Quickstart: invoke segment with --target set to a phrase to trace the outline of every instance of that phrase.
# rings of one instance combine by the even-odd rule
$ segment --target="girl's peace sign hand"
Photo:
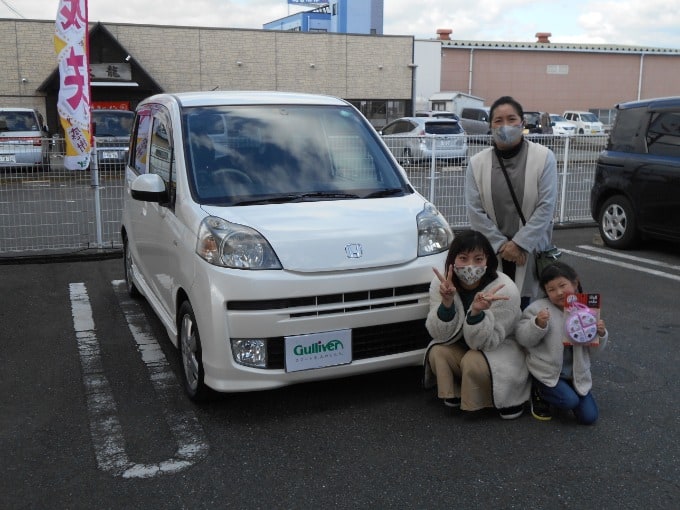
[[[500,284],[492,289],[490,292],[480,292],[476,294],[470,309],[472,315],[477,315],[482,311],[490,308],[493,302],[500,300],[509,300],[509,296],[503,295],[497,295],[497,292],[503,288],[506,284]]]
[[[453,302],[454,296],[456,292],[456,289],[453,283],[453,267],[451,264],[447,269],[445,278],[438,270],[439,269],[433,267],[433,270],[440,282],[439,292],[442,300],[442,304],[447,308],[450,308]]]

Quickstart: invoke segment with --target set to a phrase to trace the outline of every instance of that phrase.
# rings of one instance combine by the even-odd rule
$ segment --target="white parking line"
[[[145,464],[130,461],[125,450],[125,442],[110,384],[104,373],[99,343],[97,339],[93,316],[87,289],[83,283],[73,283],[69,284],[73,320],[83,372],[93,445],[99,468],[115,476],[126,478],[150,478],[158,475],[176,473],[189,467],[207,456],[208,446],[203,437],[203,432],[194,413],[177,409],[171,404],[173,397],[180,389],[165,357],[137,306],[123,291],[123,281],[113,281],[114,287],[130,329],[149,372],[152,384],[163,409],[164,417],[177,444],[176,454],[171,458],[157,463]]]
[[[644,263],[650,265],[657,266],[680,271],[680,266],[666,263],[646,258],[640,257],[617,251],[611,250],[585,245],[579,245],[578,248],[587,250],[615,257]]]
[[[583,253],[566,249],[560,248],[562,252],[575,256],[616,266],[665,278],[677,281],[680,281],[680,276],[657,270],[623,262],[600,256],[595,256],[591,254]],[[653,262],[642,259],[649,263]]]

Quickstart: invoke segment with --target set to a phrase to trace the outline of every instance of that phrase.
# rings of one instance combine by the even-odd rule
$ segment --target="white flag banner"
[[[90,117],[90,88],[89,77],[87,0],[60,0],[55,22],[54,44],[58,62],[60,82],[57,107],[66,142],[65,167],[70,170],[85,170],[89,167],[91,148]]]

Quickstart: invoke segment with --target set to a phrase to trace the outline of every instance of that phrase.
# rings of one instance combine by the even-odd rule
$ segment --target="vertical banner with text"
[[[91,147],[90,124],[90,93],[88,47],[88,11],[87,0],[60,0],[55,22],[54,44],[58,62],[60,82],[57,107],[66,142],[65,167],[70,170],[85,170],[89,166]]]

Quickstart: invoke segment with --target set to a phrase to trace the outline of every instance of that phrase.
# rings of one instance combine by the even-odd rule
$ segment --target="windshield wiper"
[[[363,198],[379,198],[393,196],[398,195],[402,195],[405,191],[401,188],[386,188],[388,189],[379,190],[368,194]]]
[[[234,204],[235,206],[250,205],[274,204],[305,201],[311,199],[357,199],[360,197],[355,194],[332,192],[310,192],[306,193],[295,193],[262,198],[257,198],[249,200],[240,201]]]

